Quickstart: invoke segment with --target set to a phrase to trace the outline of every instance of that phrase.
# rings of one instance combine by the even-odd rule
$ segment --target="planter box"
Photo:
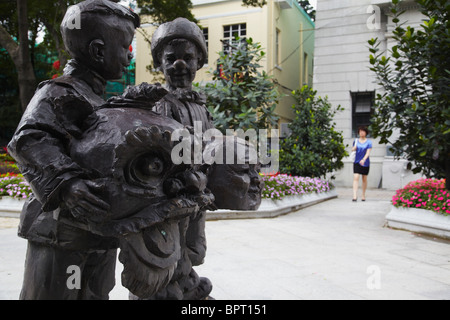
[[[338,197],[336,189],[330,190],[332,191],[321,193],[315,193],[299,196],[292,196],[279,200],[263,199],[261,204],[258,210],[252,211],[225,210],[207,211],[207,220],[241,219],[264,218],[272,218],[290,213],[318,203],[324,201]]]
[[[315,193],[299,196],[295,196],[287,197],[281,200],[263,199],[259,209],[254,211],[221,210],[211,211],[207,211],[207,220],[240,219],[263,218],[272,218],[292,212],[330,199],[337,198],[337,191],[335,189],[328,192],[320,193]],[[9,197],[2,197],[0,200],[0,216],[5,217],[18,217],[26,200],[20,200]]]
[[[450,239],[450,216],[445,216],[428,210],[412,208],[399,208],[393,207],[386,217],[388,226],[393,228],[405,230],[432,235],[448,239]]]
[[[12,197],[3,196],[1,197],[0,198],[0,217],[16,217],[18,218],[26,201],[25,199],[21,200],[22,199],[16,199]]]

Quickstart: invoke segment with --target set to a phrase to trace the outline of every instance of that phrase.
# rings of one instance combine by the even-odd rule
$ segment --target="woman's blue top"
[[[359,163],[364,157],[365,156],[368,149],[372,149],[372,144],[371,140],[367,139],[365,143],[362,143],[358,140],[360,139],[356,139],[357,145],[356,155],[355,159],[355,163]],[[365,162],[363,167],[369,167],[370,165],[370,156]],[[354,140],[353,145],[354,147],[355,142]]]

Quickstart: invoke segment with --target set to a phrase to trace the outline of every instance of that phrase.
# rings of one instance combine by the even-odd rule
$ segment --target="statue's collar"
[[[64,74],[72,76],[80,79],[84,81],[93,89],[94,93],[100,96],[104,94],[106,86],[106,80],[102,77],[96,72],[86,67],[73,59],[69,61],[64,69]]]
[[[177,99],[181,101],[182,102],[191,102],[196,103],[202,105],[206,103],[206,96],[203,94],[195,91],[184,89],[178,89],[174,90],[169,90],[169,93]]]

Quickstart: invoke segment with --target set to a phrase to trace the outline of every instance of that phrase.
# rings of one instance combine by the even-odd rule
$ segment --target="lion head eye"
[[[140,185],[147,186],[155,186],[161,182],[161,177],[164,171],[164,160],[157,155],[153,154],[145,154],[136,158],[130,163],[128,171],[129,172],[128,176],[131,181],[130,182],[136,183]]]

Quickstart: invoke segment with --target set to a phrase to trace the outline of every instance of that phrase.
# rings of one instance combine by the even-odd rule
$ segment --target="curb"
[[[293,196],[280,200],[263,199],[259,209],[254,211],[225,210],[207,211],[206,220],[225,220],[246,219],[250,219],[273,218],[293,212],[321,202],[336,198],[338,197],[337,190],[335,189],[328,192],[307,194],[300,196]]]
[[[10,197],[4,196],[0,198],[0,217],[17,218],[19,218],[21,212],[24,204],[25,204],[25,200],[21,200]]]
[[[432,212],[433,211],[413,208],[397,208],[392,206],[391,210],[386,217],[388,227],[404,230],[432,235],[447,239],[450,239],[450,216],[446,216]]]

